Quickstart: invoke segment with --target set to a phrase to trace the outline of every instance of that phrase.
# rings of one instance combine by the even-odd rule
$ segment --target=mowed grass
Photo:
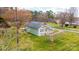
[[[71,51],[79,50],[79,42],[78,44],[79,40],[79,34],[75,33],[67,32],[63,33],[62,33],[56,36],[54,36],[55,42],[54,40],[55,46],[55,50],[61,50],[61,51],[63,50],[66,51],[64,50],[69,51],[73,50]]]
[[[55,41],[51,41],[49,38],[49,36],[37,36],[30,33],[27,33],[27,32],[23,30],[24,31],[19,30],[19,45],[18,50],[23,51],[72,51],[79,50],[79,34],[68,32],[61,33],[54,36],[52,36],[52,40],[53,40]],[[4,35],[2,38],[0,34],[0,43],[4,42],[2,43],[4,44],[0,45],[0,47],[1,49],[0,50],[3,48],[3,50],[14,51],[16,51],[17,46],[16,41],[16,28],[11,28],[6,30],[8,31],[5,33],[5,37]]]
[[[60,24],[53,23],[49,22],[48,25],[50,25],[52,27],[60,29],[70,30],[79,31],[79,26],[77,26],[76,28],[72,28],[74,27],[72,26],[65,27],[65,24],[63,28],[60,26]]]
[[[48,22],[48,25],[55,28],[60,28],[60,25],[55,23]]]

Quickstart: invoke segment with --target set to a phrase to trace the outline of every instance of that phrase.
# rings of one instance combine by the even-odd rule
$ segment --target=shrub
[[[77,28],[77,25],[74,25],[73,28]]]
[[[70,24],[65,24],[65,27],[68,27],[69,25]]]

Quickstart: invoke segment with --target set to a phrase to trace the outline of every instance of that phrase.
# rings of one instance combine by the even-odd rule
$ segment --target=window
[[[40,29],[40,32],[43,32],[44,30],[45,29]]]
[[[48,28],[46,28],[45,31],[48,31]]]

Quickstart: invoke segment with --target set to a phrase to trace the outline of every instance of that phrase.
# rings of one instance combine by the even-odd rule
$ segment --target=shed
[[[53,29],[51,26],[47,25],[47,23],[41,22],[31,21],[27,26],[26,28],[27,32],[31,33],[38,36],[42,36],[47,35],[51,33]]]

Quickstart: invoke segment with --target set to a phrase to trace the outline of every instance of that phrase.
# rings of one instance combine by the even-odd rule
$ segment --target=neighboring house
[[[48,21],[49,22],[56,23],[57,25],[56,19],[49,18]]]
[[[56,19],[56,23],[59,24],[60,24],[60,19]]]
[[[78,25],[79,27],[79,20],[74,20],[76,21],[71,22],[73,23],[67,22],[64,23],[69,25],[71,24],[74,25]]]
[[[43,22],[49,22],[56,23],[56,20],[51,18],[49,18],[45,20],[43,19],[44,20],[40,19],[42,20],[38,19],[32,19],[32,21]]]
[[[27,32],[31,33],[38,36],[48,35],[48,34],[52,33],[53,28],[48,25],[47,24],[43,22],[39,22],[31,21],[27,26],[26,30],[27,28]]]
[[[73,22],[77,24],[75,25],[78,25],[79,27],[79,20],[77,20]]]
[[[66,22],[64,23],[69,25],[71,23],[68,22]]]

